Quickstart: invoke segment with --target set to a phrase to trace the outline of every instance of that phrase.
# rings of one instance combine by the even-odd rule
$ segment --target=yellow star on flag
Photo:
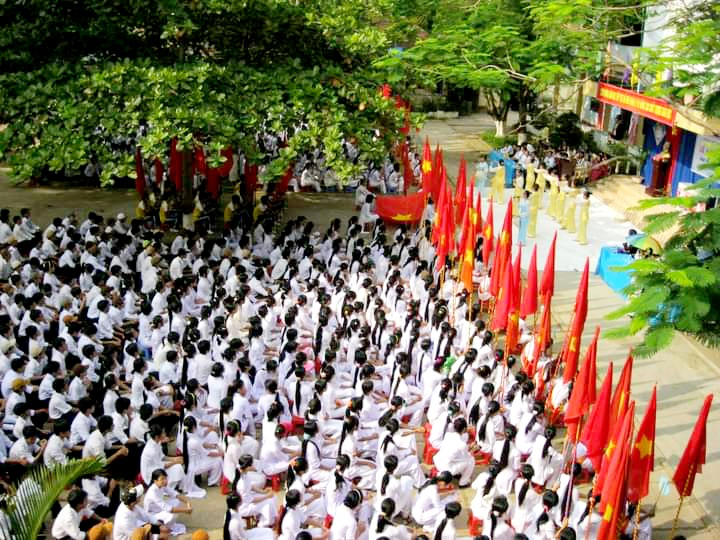
[[[470,261],[472,261],[473,256],[473,252],[472,249],[466,249],[464,254],[465,260]]]
[[[603,520],[608,521],[612,520],[613,510],[613,506],[609,504],[607,504],[603,515]]]
[[[432,171],[432,165],[430,161],[426,160],[425,159],[422,163],[422,171],[426,173],[428,173]]]
[[[514,323],[518,321],[519,320],[519,316],[517,312],[514,312],[510,314],[510,320]]]
[[[571,339],[569,347],[569,350],[574,353],[575,352],[577,352],[577,339],[574,335]]]
[[[502,232],[500,243],[503,244],[503,245],[508,243],[508,233],[505,231]]]
[[[611,440],[605,452],[605,456],[609,459],[612,453],[612,452],[616,446],[616,443],[612,440]]]
[[[408,221],[412,220],[413,215],[409,213],[407,214],[397,214],[391,217],[395,221]]]
[[[638,450],[640,455],[640,459],[643,459],[648,456],[652,455],[653,446],[653,442],[649,439],[643,434],[641,440],[636,442],[635,446]]]
[[[492,234],[492,228],[488,225],[485,229],[485,233],[484,231],[485,236],[489,238]]]

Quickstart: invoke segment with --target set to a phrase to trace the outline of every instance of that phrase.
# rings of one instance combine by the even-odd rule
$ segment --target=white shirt
[[[109,448],[110,446],[103,435],[99,430],[95,430],[90,435],[87,441],[83,447],[82,454],[83,459],[91,457],[105,457],[105,450]]]
[[[329,540],[355,540],[357,537],[357,519],[355,516],[353,511],[343,504],[337,508],[330,531]]]
[[[71,442],[73,446],[84,444],[88,439],[97,422],[92,416],[87,416],[81,413],[78,413],[73,420],[71,427]]]
[[[8,454],[8,459],[15,460],[25,459],[31,464],[35,462],[34,452],[36,451],[36,445],[29,445],[25,438],[19,438],[12,446]]]
[[[68,404],[65,398],[65,395],[58,392],[53,392],[49,402],[49,415],[50,419],[55,420],[59,419],[65,414],[69,413],[72,409],[71,405]]]
[[[80,525],[81,519],[79,514],[67,503],[60,511],[54,521],[52,526],[51,533],[53,538],[60,538],[69,537],[75,540],[82,540],[86,537],[85,533],[80,530]]]
[[[63,464],[67,462],[67,456],[65,452],[65,448],[70,448],[70,444],[69,440],[63,439],[55,433],[48,440],[43,456],[44,463],[47,468],[57,464]]]

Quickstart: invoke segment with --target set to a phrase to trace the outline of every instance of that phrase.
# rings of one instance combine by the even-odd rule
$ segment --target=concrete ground
[[[653,386],[658,384],[658,408],[655,469],[651,482],[651,493],[642,503],[649,506],[656,504],[653,538],[668,539],[679,502],[674,486],[668,495],[660,495],[658,485],[663,477],[671,478],[689,437],[704,397],[709,393],[720,395],[720,352],[703,347],[691,339],[679,334],[670,347],[651,358],[634,360],[632,396],[636,401],[636,427],[641,420]],[[624,234],[627,223],[624,217],[607,209],[601,200],[593,201],[589,233],[590,247],[582,249],[564,230],[559,234],[556,291],[553,300],[553,320],[555,340],[561,342],[570,319],[582,262],[586,256],[596,257],[600,245],[617,243]],[[45,224],[53,217],[74,211],[81,216],[92,210],[104,214],[114,214],[121,211],[133,215],[136,198],[134,191],[105,190],[85,188],[12,188],[0,170],[0,205],[17,210],[25,206],[32,208],[35,222]],[[679,517],[678,534],[697,540],[720,539],[720,490],[715,480],[720,477],[720,447],[716,433],[720,432],[720,413],[716,399],[709,419],[706,463],[696,482],[693,496],[686,500]],[[455,172],[462,152],[471,162],[479,152],[490,150],[478,137],[481,132],[493,127],[487,116],[475,115],[446,121],[430,120],[419,137],[429,136],[433,147],[438,142],[443,145],[447,170]],[[345,194],[303,194],[290,194],[286,219],[304,214],[324,230],[333,217],[348,218],[352,213],[352,197]],[[607,322],[605,315],[623,305],[624,300],[610,289],[599,277],[591,275],[589,292],[589,311],[583,338],[583,351],[597,324],[604,330],[629,323],[628,319]],[[213,488],[206,499],[193,501],[195,510],[192,515],[182,519],[191,529],[202,528],[210,531],[213,539],[221,539],[224,501],[217,488]],[[633,340],[612,341],[601,337],[598,355],[598,378],[603,377],[609,361],[614,362],[615,382],[629,350]],[[537,242],[540,268],[555,225],[542,210],[539,217]],[[495,206],[496,228],[501,224],[503,208]],[[469,489],[460,498],[468,504],[473,495]],[[464,512],[458,522],[461,534],[465,532]]]

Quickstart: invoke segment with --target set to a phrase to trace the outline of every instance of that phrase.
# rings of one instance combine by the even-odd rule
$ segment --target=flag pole
[[[633,530],[633,540],[638,540],[640,521],[640,501],[639,499],[636,506],[635,515],[635,526]]]
[[[673,522],[672,530],[669,538],[674,538],[677,530],[680,514],[686,495],[685,494],[686,492],[695,469],[695,463],[690,465],[689,473],[685,480],[685,484],[684,484],[677,510]]]
[[[596,498],[595,490],[597,485],[597,473],[593,478],[593,484],[591,490],[591,498],[589,504],[588,517],[587,515],[588,523],[585,532],[584,540],[590,540],[590,533],[592,521],[592,515],[594,511],[595,502]]]

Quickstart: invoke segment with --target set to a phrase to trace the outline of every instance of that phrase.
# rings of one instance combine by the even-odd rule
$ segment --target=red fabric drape
[[[199,146],[194,149],[193,170],[193,174],[197,172],[207,177],[208,169],[203,148]]]
[[[136,178],[135,187],[140,196],[143,197],[145,192],[145,174],[143,165],[142,160],[142,155],[139,146],[136,150],[135,158],[136,172]]]
[[[258,176],[258,165],[252,165],[246,160],[244,168],[245,183],[246,189],[248,194],[252,196],[256,188]]]
[[[182,187],[182,158],[181,154],[177,149],[177,138],[173,138],[171,145],[169,169],[169,174],[170,178],[175,185],[177,191],[180,192]]]
[[[291,164],[286,171],[278,183],[273,194],[273,198],[277,200],[281,198],[288,190],[289,182],[292,178],[293,174],[294,165]],[[255,166],[256,171],[255,173],[257,176],[257,166]]]
[[[228,159],[219,167],[215,168],[211,167],[207,167],[207,191],[216,199],[220,196],[220,191],[221,179],[228,176],[233,164],[233,154],[232,147],[228,147],[220,151],[222,155]]]
[[[164,170],[163,164],[157,157],[155,160],[155,171],[156,179],[155,179],[157,184],[161,184]]]

